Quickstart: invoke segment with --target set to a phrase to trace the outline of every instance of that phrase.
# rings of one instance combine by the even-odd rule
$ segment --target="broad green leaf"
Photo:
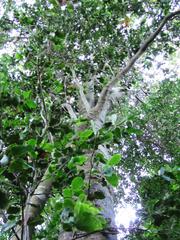
[[[131,134],[133,133],[139,136],[143,134],[143,131],[139,129],[136,129],[132,127],[128,127],[127,130],[128,133]]]
[[[114,154],[108,162],[107,164],[111,166],[115,166],[118,165],[121,159],[121,155],[119,154]]]
[[[16,59],[19,60],[23,59],[23,55],[19,53],[16,53],[15,56]]]
[[[35,147],[37,143],[37,140],[35,139],[30,139],[27,141],[27,145],[29,145],[33,147]]]
[[[111,132],[105,132],[102,136],[101,142],[102,140],[103,143],[107,143],[112,141],[113,139],[113,133]]]
[[[87,213],[94,215],[97,215],[99,213],[99,209],[98,209],[91,205],[93,204],[89,203],[91,204],[85,203],[83,203],[79,201],[77,201],[75,205],[74,212],[75,216],[78,216],[82,214]]]
[[[97,162],[105,163],[106,161],[103,154],[101,153],[97,153],[95,159]]]
[[[72,196],[72,189],[70,188],[67,188],[63,189],[63,194],[64,198],[71,198]]]
[[[77,156],[73,157],[73,160],[74,162],[80,164],[78,165],[82,165],[87,159],[87,156],[83,155],[79,156]]]
[[[9,171],[13,173],[16,172],[21,172],[23,169],[23,161],[21,160],[15,160],[17,161],[12,161],[9,167]]]
[[[68,164],[68,168],[70,169],[76,166],[77,165],[82,165],[87,159],[88,158],[84,155],[80,155],[82,156],[76,156],[72,158],[71,159]]]
[[[114,187],[117,187],[118,186],[119,178],[114,172],[111,176],[106,176],[107,181]]]
[[[78,197],[80,202],[83,202],[87,200],[87,195],[85,193],[81,193]]]
[[[58,81],[56,81],[54,87],[54,91],[55,93],[59,93],[63,91],[63,84]]]
[[[74,209],[74,200],[69,198],[65,198],[64,201],[64,207],[70,209]]]
[[[83,181],[82,177],[75,177],[72,181],[71,186],[73,191],[75,192],[83,189],[84,185],[84,179]]]
[[[90,135],[91,137],[93,133],[93,130],[89,129],[87,129],[81,132],[79,132],[79,134],[80,140],[85,141],[88,139],[89,139]]]
[[[8,149],[8,153],[9,152],[14,156],[24,156],[29,152],[33,151],[33,150],[32,146],[28,145],[29,146],[19,145],[13,145]]]
[[[31,109],[35,109],[36,108],[36,104],[33,100],[27,99],[25,103],[26,103],[27,106]]]
[[[75,206],[74,211],[75,221],[76,227],[80,230],[90,232],[101,230],[105,227],[106,222],[105,222],[104,218],[99,215],[99,210],[91,205],[87,203],[82,203],[78,201]],[[88,218],[88,222],[87,220]]]
[[[31,91],[25,91],[21,94],[23,94],[24,99],[29,99],[31,94]]]
[[[79,216],[75,218],[75,224],[77,228],[78,229],[82,231],[91,232],[98,231],[102,230],[105,226],[106,223],[102,216],[96,216],[89,214],[85,212],[84,214],[80,215]]]
[[[48,143],[44,142],[43,144],[42,142],[40,146],[43,147],[41,148],[50,153],[52,152],[54,148],[54,144],[50,143]]]

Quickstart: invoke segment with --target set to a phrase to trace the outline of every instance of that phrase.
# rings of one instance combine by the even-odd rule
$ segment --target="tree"
[[[173,1],[161,2],[151,1],[144,2],[130,1],[64,1],[59,6],[59,1],[50,1],[37,1],[31,6],[25,3],[19,8],[14,4],[4,3],[5,12],[1,20],[2,35],[1,39],[3,44],[13,42],[16,46],[13,56],[3,55],[1,59],[1,90],[0,95],[2,112],[0,121],[1,127],[1,176],[2,188],[0,193],[4,200],[2,205],[5,224],[3,228],[4,232],[11,230],[12,239],[76,239],[80,237],[84,239],[116,239],[117,230],[114,223],[113,192],[112,187],[117,187],[119,178],[114,168],[121,161],[121,155],[113,151],[110,145],[114,137],[106,120],[116,109],[117,102],[122,103],[128,92],[135,82],[133,75],[137,71],[135,64],[144,52],[146,57],[155,56],[160,48],[165,50],[167,54],[175,51],[177,33],[176,28],[177,16],[180,12],[173,9],[177,4]],[[135,20],[141,16],[139,29],[135,29]],[[159,48],[151,44],[159,37]],[[149,26],[147,19],[149,15],[153,23]],[[169,29],[171,25],[171,30],[164,34],[163,27]],[[165,44],[165,40],[170,40],[174,44]],[[45,212],[50,213],[50,219],[46,216]]]
[[[160,87],[146,99],[146,103],[142,103],[134,109],[129,110],[129,118],[133,122],[127,126],[122,133],[119,144],[121,149],[123,147],[121,143],[122,139],[126,149],[122,155],[121,166],[124,174],[121,181],[122,188],[127,185],[127,174],[131,181],[136,184],[132,187],[131,195],[128,200],[136,204],[140,202],[142,207],[139,211],[139,217],[135,223],[130,226],[129,233],[125,239],[178,239],[179,237],[179,189],[179,133],[177,129],[178,124],[177,111],[179,107],[179,80],[169,79],[160,84]]]

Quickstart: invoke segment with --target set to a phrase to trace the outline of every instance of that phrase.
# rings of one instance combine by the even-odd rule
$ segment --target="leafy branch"
[[[141,56],[146,50],[154,40],[161,31],[164,26],[167,22],[168,21],[177,15],[180,14],[180,10],[178,10],[174,12],[169,14],[166,16],[164,18],[156,30],[142,43],[139,49],[136,54],[132,57],[124,68],[113,77],[112,81],[107,84],[103,89],[101,93],[97,103],[95,107],[91,109],[91,118],[95,117],[99,115],[103,109],[104,106],[109,99],[110,93],[112,89],[119,81],[125,74],[129,72],[135,63]]]

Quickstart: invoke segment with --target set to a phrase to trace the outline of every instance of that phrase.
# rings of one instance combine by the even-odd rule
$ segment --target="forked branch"
[[[180,14],[180,10],[178,10],[174,12],[169,14],[166,16],[164,18],[156,30],[142,43],[139,49],[135,55],[130,59],[126,66],[113,77],[112,81],[107,84],[103,89],[96,105],[92,110],[92,114],[94,114],[94,112],[97,116],[102,110],[105,103],[106,105],[106,103],[110,96],[109,95],[111,90],[122,78],[128,72],[129,72],[135,63],[141,56],[146,50],[154,40],[161,31],[164,26],[167,22],[167,21],[171,19],[177,15]]]

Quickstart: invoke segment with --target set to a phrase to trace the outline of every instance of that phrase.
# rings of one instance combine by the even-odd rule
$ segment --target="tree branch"
[[[71,105],[67,103],[64,103],[63,105],[62,103],[62,107],[67,109],[68,112],[71,118],[71,119],[76,120],[77,118],[77,117]]]
[[[96,77],[97,76],[92,76],[91,80],[88,82],[87,83],[87,87],[88,91],[86,96],[87,100],[88,101],[91,108],[94,107],[95,99],[95,91],[94,87],[95,83],[94,85]]]
[[[180,14],[180,10],[178,10],[174,12],[169,14],[166,16],[164,18],[156,30],[142,43],[139,49],[136,54],[132,57],[124,68],[113,77],[112,81],[107,84],[103,89],[96,105],[92,110],[91,108],[91,112],[96,112],[94,113],[99,114],[102,110],[104,105],[109,98],[110,91],[127,72],[129,72],[135,63],[141,56],[146,50],[154,40],[160,32],[164,26],[167,22],[167,21],[171,19],[177,15]]]
[[[79,90],[80,98],[81,101],[84,106],[82,107],[85,107],[87,113],[88,113],[90,109],[90,105],[89,102],[88,102],[83,90],[83,88],[78,81],[74,70],[72,68],[71,72],[72,70],[73,80],[75,81],[76,85],[77,86]]]

